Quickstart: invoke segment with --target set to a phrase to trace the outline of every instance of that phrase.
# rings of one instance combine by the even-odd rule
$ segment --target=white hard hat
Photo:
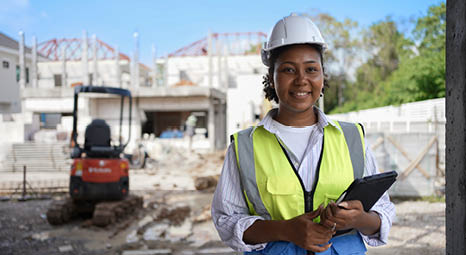
[[[270,54],[272,50],[283,46],[295,44],[316,44],[322,46],[324,51],[327,47],[327,46],[317,26],[307,17],[292,13],[290,16],[285,17],[277,22],[270,32],[267,40],[262,47],[261,54],[262,61],[264,65],[269,66]]]

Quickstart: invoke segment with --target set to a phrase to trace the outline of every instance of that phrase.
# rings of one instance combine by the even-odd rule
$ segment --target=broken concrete
[[[198,190],[215,189],[216,186],[218,181],[219,176],[217,175],[213,176],[207,176],[199,177],[195,178],[194,184],[197,191]]]

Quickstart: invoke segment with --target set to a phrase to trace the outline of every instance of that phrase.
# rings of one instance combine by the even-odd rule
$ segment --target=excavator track
[[[129,215],[136,210],[142,208],[143,200],[140,196],[129,195],[122,200],[116,201],[107,201],[95,203],[95,206],[88,203],[76,202],[69,198],[62,200],[53,201],[50,206],[46,214],[48,222],[52,225],[60,225],[68,222],[75,216],[80,213],[88,213],[93,211],[92,224],[100,227],[104,227],[113,223]]]
[[[69,221],[75,213],[75,205],[72,200],[72,199],[68,197],[64,200],[56,200],[52,202],[46,214],[48,222],[52,225],[58,225],[63,224]]]
[[[129,215],[138,209],[142,208],[143,204],[143,200],[141,196],[128,195],[125,199],[118,201],[111,201],[98,203],[95,208],[92,220],[93,225],[104,227],[113,223]]]

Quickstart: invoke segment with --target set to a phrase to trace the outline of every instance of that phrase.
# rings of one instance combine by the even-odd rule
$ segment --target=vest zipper
[[[325,137],[323,134],[322,143],[321,152],[319,158],[316,170],[316,173],[314,183],[310,193],[310,198],[311,212],[314,208],[313,207],[314,194],[316,189],[320,174],[321,163],[323,155],[324,143]]]
[[[307,192],[305,188],[304,184],[298,172],[290,158],[286,150],[282,144],[280,142],[277,136],[276,137],[277,141],[280,146],[282,149],[286,157],[294,172],[300,183],[304,196],[305,212],[311,212],[312,210],[312,200],[310,194],[312,192]]]
[[[302,180],[298,172],[290,158],[286,150],[279,140],[276,136],[277,141],[282,149],[288,161],[291,166],[301,185],[303,192],[304,196],[305,210],[306,213],[314,210],[313,205],[313,199],[316,187],[319,179],[321,164],[323,153],[325,136],[323,136],[322,143],[321,151],[317,165],[315,179],[312,188],[310,192],[307,192],[304,185]]]

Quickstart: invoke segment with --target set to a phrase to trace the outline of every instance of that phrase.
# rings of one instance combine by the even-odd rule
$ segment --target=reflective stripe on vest
[[[253,128],[246,129],[233,135],[242,188],[250,211],[250,215],[259,215],[267,219],[281,220],[293,218],[313,209],[306,210],[304,197],[309,196],[313,200],[312,207],[316,208],[322,203],[327,204],[330,200],[334,200],[347,188],[354,178],[362,177],[364,169],[364,140],[361,126],[350,123],[341,122],[336,124],[340,126],[343,133],[330,124],[324,128],[324,135],[321,159],[316,170],[316,181],[310,195],[306,192],[299,176],[283,149],[278,138],[261,127],[257,127],[253,133]]]

